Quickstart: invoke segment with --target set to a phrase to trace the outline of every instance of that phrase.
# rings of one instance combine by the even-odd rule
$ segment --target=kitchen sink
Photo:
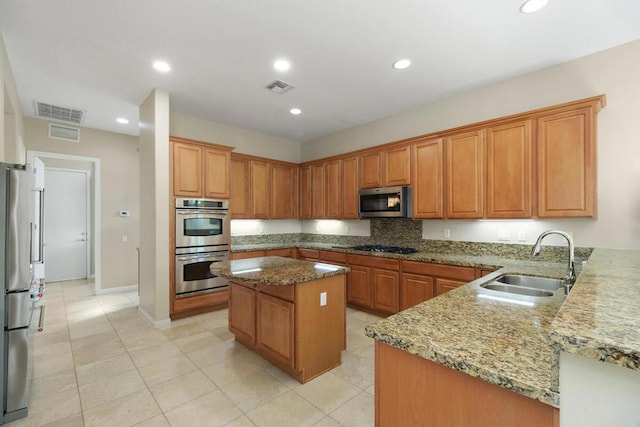
[[[550,297],[554,295],[555,291],[563,287],[563,280],[559,279],[532,276],[512,274],[505,274],[490,282],[480,285],[484,289],[526,296],[539,297]]]

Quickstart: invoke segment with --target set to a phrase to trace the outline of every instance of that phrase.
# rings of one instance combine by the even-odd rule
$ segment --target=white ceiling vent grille
[[[36,111],[37,117],[56,120],[76,124],[82,124],[86,111],[77,108],[60,106],[39,102],[36,101]]]
[[[80,129],[74,127],[53,123],[49,123],[49,138],[57,139],[74,142],[79,142]]]
[[[264,87],[274,93],[281,95],[295,88],[295,86],[280,80],[277,80]]]

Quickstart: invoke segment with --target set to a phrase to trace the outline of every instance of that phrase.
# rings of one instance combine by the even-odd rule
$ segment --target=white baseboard
[[[149,323],[153,328],[158,329],[165,329],[170,327],[171,325],[171,319],[169,318],[156,321],[144,310],[143,310],[139,305],[138,310],[140,314],[148,324]]]
[[[137,291],[138,287],[137,283],[134,285],[126,286],[102,289],[96,290],[96,295],[100,295],[116,293],[120,293]]]

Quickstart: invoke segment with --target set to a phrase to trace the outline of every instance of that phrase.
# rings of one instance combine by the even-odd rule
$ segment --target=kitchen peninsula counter
[[[211,264],[211,272],[229,279],[229,329],[238,341],[282,369],[303,384],[341,364],[341,353],[346,347],[346,274],[349,268],[322,263],[278,257],[260,257]]]

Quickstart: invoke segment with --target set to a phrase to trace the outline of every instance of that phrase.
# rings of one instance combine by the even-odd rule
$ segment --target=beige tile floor
[[[13,426],[276,426],[372,426],[374,419],[373,341],[363,334],[364,326],[380,318],[347,308],[347,350],[342,353],[342,365],[304,385],[300,384],[266,361],[235,342],[227,327],[227,309],[172,322],[171,329],[154,330],[140,318],[137,310],[138,298],[135,292],[95,296],[92,283],[85,281],[71,281],[47,285],[45,331],[34,338],[34,375],[28,417],[9,424]]]

